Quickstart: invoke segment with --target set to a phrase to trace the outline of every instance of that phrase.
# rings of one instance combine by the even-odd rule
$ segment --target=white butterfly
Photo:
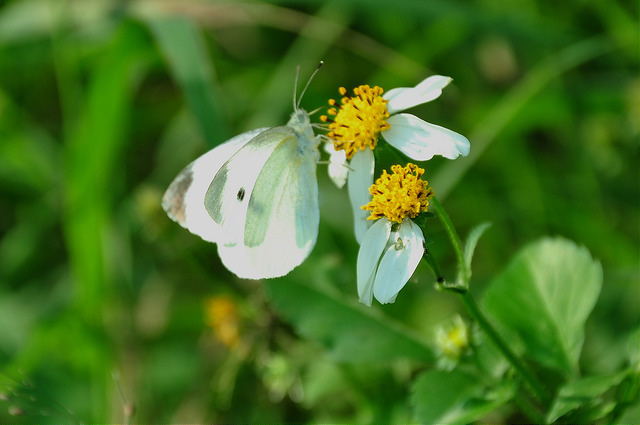
[[[169,217],[193,233],[208,241],[217,243],[220,257],[225,266],[239,277],[251,279],[273,278],[285,275],[304,261],[313,249],[317,238],[319,222],[318,188],[316,174],[320,137],[314,134],[308,113],[299,107],[294,95],[294,111],[287,125],[270,128],[261,128],[243,133],[225,142],[201,156],[183,169],[169,186],[163,197],[162,205]]]

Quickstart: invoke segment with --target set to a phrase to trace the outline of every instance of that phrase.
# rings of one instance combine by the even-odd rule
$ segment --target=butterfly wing
[[[301,140],[296,136],[285,140],[276,148],[260,172],[251,197],[245,223],[244,243],[251,266],[267,277],[278,277],[286,274],[305,260],[315,245],[318,233],[319,219],[318,192],[316,173],[316,153],[313,141]]]
[[[209,152],[187,166],[171,184],[163,199],[163,207],[172,218],[190,231],[206,240],[217,243],[220,256],[226,267],[240,277],[256,279],[277,277],[286,274],[302,262],[310,253],[316,242],[319,222],[318,193],[316,174],[317,152],[317,141],[309,124],[307,113],[301,111],[293,125],[257,130],[241,134]]]
[[[267,128],[261,128],[243,133],[219,145],[201,156],[184,168],[173,181],[165,192],[162,201],[162,206],[170,218],[191,232],[210,242],[218,242],[222,237],[222,231],[220,227],[210,216],[205,208],[203,200],[211,182],[220,169],[235,153]]]
[[[317,142],[309,126],[309,133],[287,126],[272,128],[257,136],[234,155],[217,173],[205,197],[205,207],[215,222],[221,226],[227,237],[218,247],[219,254],[226,267],[240,277],[257,279],[278,277],[286,274],[302,262],[308,256],[316,242],[319,222],[318,192],[316,174],[317,152]]]
[[[222,238],[218,241],[226,245],[243,244],[245,223],[251,197],[260,173],[274,151],[282,142],[294,136],[292,130],[285,126],[271,128],[259,134],[241,148],[226,162],[222,166],[215,175],[204,197],[204,206],[210,217],[222,230]]]

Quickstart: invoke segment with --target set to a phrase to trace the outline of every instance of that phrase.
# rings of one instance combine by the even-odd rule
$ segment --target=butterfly
[[[261,128],[240,134],[214,148],[187,165],[170,184],[162,199],[163,208],[171,219],[204,240],[217,243],[219,256],[226,267],[239,277],[250,279],[274,278],[285,275],[303,262],[311,252],[317,240],[319,221],[318,186],[316,172],[319,155],[320,136],[314,133],[308,113],[299,107],[300,100],[320,65],[309,79],[298,101],[294,89],[294,112],[286,125],[270,128]]]

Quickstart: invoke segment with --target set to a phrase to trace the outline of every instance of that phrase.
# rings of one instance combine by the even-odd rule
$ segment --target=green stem
[[[457,233],[449,216],[440,203],[438,199],[434,196],[431,200],[431,204],[434,208],[436,213],[443,225],[448,235],[456,254],[458,266],[458,277],[455,283],[444,283],[442,288],[451,289],[457,292],[463,291],[467,292],[470,278],[470,271],[468,270],[464,255],[461,239]]]
[[[425,247],[423,256],[431,268],[433,272],[436,277],[436,280],[439,285],[444,284],[446,281],[445,277],[441,270],[439,265],[435,258],[431,255],[430,251]]]
[[[540,401],[547,407],[550,402],[550,398],[541,382],[537,378],[525,365],[521,360],[511,349],[498,333],[488,319],[482,312],[469,291],[469,284],[471,273],[465,260],[463,248],[461,240],[456,231],[450,218],[436,197],[432,197],[431,202],[447,233],[452,244],[457,257],[459,274],[457,280],[454,284],[442,284],[443,289],[447,289],[457,293],[469,314],[502,353],[512,366],[527,384],[536,397]]]
[[[480,309],[470,292],[458,292],[461,301],[469,314],[491,340],[521,377],[528,385],[535,395],[545,406],[549,406],[550,398],[541,382],[537,378],[525,365],[521,360],[511,349],[495,329]]]

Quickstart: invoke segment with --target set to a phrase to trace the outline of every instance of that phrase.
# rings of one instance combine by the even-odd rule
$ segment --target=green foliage
[[[484,306],[488,314],[494,317],[502,327],[512,332],[506,339],[516,338],[518,343],[524,346],[526,356],[560,372],[567,376],[574,377],[578,375],[578,361],[583,343],[585,323],[597,300],[602,284],[602,270],[600,264],[594,261],[586,249],[564,239],[558,238],[543,240],[525,247],[512,261],[501,276],[492,282],[484,297]]]
[[[230,137],[220,105],[221,93],[213,75],[211,59],[206,49],[205,42],[202,35],[192,22],[184,18],[162,19],[151,20],[148,24],[156,39],[160,49],[166,58],[170,69],[185,95],[188,104],[210,146],[214,146],[222,142]]]
[[[614,399],[604,397],[607,392],[613,392],[620,389],[622,383],[635,386],[635,390],[629,393],[637,395],[638,377],[629,370],[617,374],[606,376],[591,376],[572,381],[560,388],[546,419],[547,423],[552,423],[564,416],[569,416],[562,420],[579,423],[591,423],[604,418],[616,408],[616,403]]]
[[[472,270],[472,261],[476,246],[481,236],[491,227],[491,223],[482,223],[474,228],[469,234],[466,241],[464,245],[464,262],[466,267],[469,272]],[[466,279],[471,279],[470,274]]]
[[[420,375],[413,384],[412,402],[415,407],[415,420],[420,423],[468,423],[481,419],[510,400],[513,396],[513,387],[510,382],[497,383],[497,388],[487,388],[478,377],[458,370],[449,371],[431,370]]]
[[[348,301],[340,294],[332,293],[308,286],[300,282],[284,280],[267,282],[270,298],[285,317],[303,336],[319,342],[326,346],[330,357],[340,362],[359,363],[387,363],[404,357],[424,362],[431,362],[434,356],[428,345],[403,325],[390,317],[379,315],[353,301]]]
[[[523,398],[514,375],[505,373],[504,364],[494,358],[501,355],[493,343],[491,334],[474,342],[474,349],[458,370],[449,371],[428,370],[414,382],[412,400],[415,407],[415,420],[427,423],[465,423],[477,420],[511,400],[515,401],[533,421],[548,423],[562,422],[587,423],[615,418],[630,405],[637,403],[638,385],[637,360],[633,361],[633,352],[629,356],[631,367],[621,372],[605,376],[579,377],[578,366],[584,334],[585,323],[594,306],[601,288],[602,271],[599,263],[595,262],[584,248],[562,238],[546,238],[525,247],[515,256],[502,274],[490,284],[483,298],[484,309],[503,332],[502,341],[518,350],[532,364],[521,366],[527,369],[536,363],[541,375],[523,375],[526,381],[544,376],[543,368],[555,368],[555,378],[546,380],[540,388],[543,392],[551,391],[554,396],[551,404],[546,407],[548,396],[539,398],[543,411]],[[475,245],[483,228],[479,226],[469,237],[466,252],[470,252],[469,244]]]

